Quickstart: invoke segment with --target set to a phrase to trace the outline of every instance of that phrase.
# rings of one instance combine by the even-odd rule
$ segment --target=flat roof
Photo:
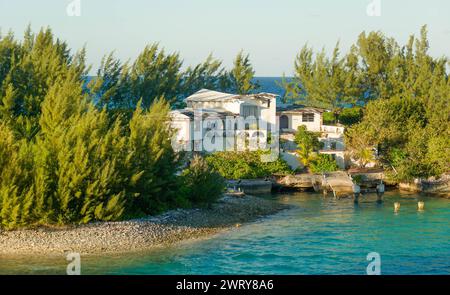
[[[208,109],[203,109],[201,110],[202,116],[202,118],[205,119],[209,117],[214,118],[212,117],[225,118],[229,116],[234,117],[238,115],[228,111],[224,110],[216,109],[212,110]],[[181,114],[190,118],[190,119],[194,119],[196,110],[194,110],[190,108],[186,108],[184,109],[179,109],[171,111],[171,114]]]
[[[288,113],[299,113],[310,112],[323,113],[327,111],[324,109],[319,108],[302,106],[294,105],[291,105],[287,106],[283,106],[277,107],[277,112]]]
[[[232,94],[206,89],[201,89],[195,93],[190,96],[186,98],[186,102],[213,102],[217,101],[218,102],[231,100],[236,99],[246,99],[246,98],[262,100],[263,101],[267,101],[271,99],[276,97],[277,95],[269,93],[249,94],[244,95],[236,94]]]

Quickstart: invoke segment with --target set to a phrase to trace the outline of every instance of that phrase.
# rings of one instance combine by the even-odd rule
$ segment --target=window
[[[303,113],[302,118],[302,122],[314,122],[314,113]]]
[[[287,116],[286,115],[282,115],[280,118],[280,128],[283,129],[288,129],[289,127],[289,120]]]
[[[250,116],[252,116],[256,118],[259,118],[258,109],[258,107],[253,105],[242,105],[242,111],[241,115],[245,118],[244,119]]]

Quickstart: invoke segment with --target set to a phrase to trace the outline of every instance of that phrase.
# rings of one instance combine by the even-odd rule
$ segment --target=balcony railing
[[[340,126],[322,125],[321,127],[321,131],[326,133],[343,134],[345,129],[345,127]]]

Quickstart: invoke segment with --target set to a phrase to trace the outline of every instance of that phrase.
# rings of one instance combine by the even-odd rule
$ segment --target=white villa
[[[277,106],[276,94],[264,93],[244,95],[231,94],[203,89],[185,99],[187,107],[183,109],[171,111],[171,124],[177,131],[173,141],[179,150],[196,151],[203,151],[205,142],[211,142],[211,138],[205,141],[205,134],[213,132],[213,137],[229,136],[229,132],[232,132],[232,137],[236,134],[243,131],[248,138],[269,132],[279,131],[281,155],[294,170],[301,165],[295,155],[296,145],[294,141],[294,135],[299,125],[307,126],[307,130],[321,133],[320,141],[324,142],[324,148],[319,152],[325,154],[331,154],[336,160],[339,167],[345,168],[344,152],[345,148],[343,139],[344,127],[323,125],[322,115],[325,110],[298,106]],[[224,145],[219,144],[211,151],[228,149]],[[244,125],[238,125],[239,119],[244,119]],[[254,118],[259,121],[246,120],[247,118]]]
[[[245,95],[230,94],[203,89],[190,96],[185,100],[187,107],[184,109],[171,111],[171,118],[172,126],[178,130],[175,140],[179,148],[188,151],[204,151],[204,135],[211,131],[217,131],[212,135],[217,138],[224,138],[225,135],[233,137],[240,132],[244,130],[247,137],[254,137],[262,132],[266,134],[275,129],[277,124],[276,113],[276,95],[268,93],[264,93]],[[226,146],[217,146],[217,150],[225,150]],[[238,126],[240,122],[244,122],[243,126]],[[223,133],[224,129],[227,134]],[[216,132],[220,130],[223,132]]]

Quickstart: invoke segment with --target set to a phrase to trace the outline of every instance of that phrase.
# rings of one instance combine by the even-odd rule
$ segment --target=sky
[[[223,62],[224,66],[230,69],[234,57],[242,49],[249,54],[257,76],[280,76],[284,73],[288,76],[292,75],[295,56],[305,43],[317,50],[324,48],[330,53],[339,39],[344,54],[362,31],[380,30],[404,44],[411,34],[419,34],[421,25],[428,24],[430,44],[430,54],[437,57],[450,55],[450,1],[445,0],[303,0],[81,0],[0,0],[0,27],[3,33],[12,30],[20,39],[29,23],[35,32],[43,26],[50,26],[56,35],[67,42],[75,50],[86,45],[89,62],[95,71],[104,55],[112,51],[122,60],[133,60],[146,45],[157,42],[169,52],[179,52],[186,66],[200,63],[211,53]],[[77,1],[81,10],[77,11]]]

